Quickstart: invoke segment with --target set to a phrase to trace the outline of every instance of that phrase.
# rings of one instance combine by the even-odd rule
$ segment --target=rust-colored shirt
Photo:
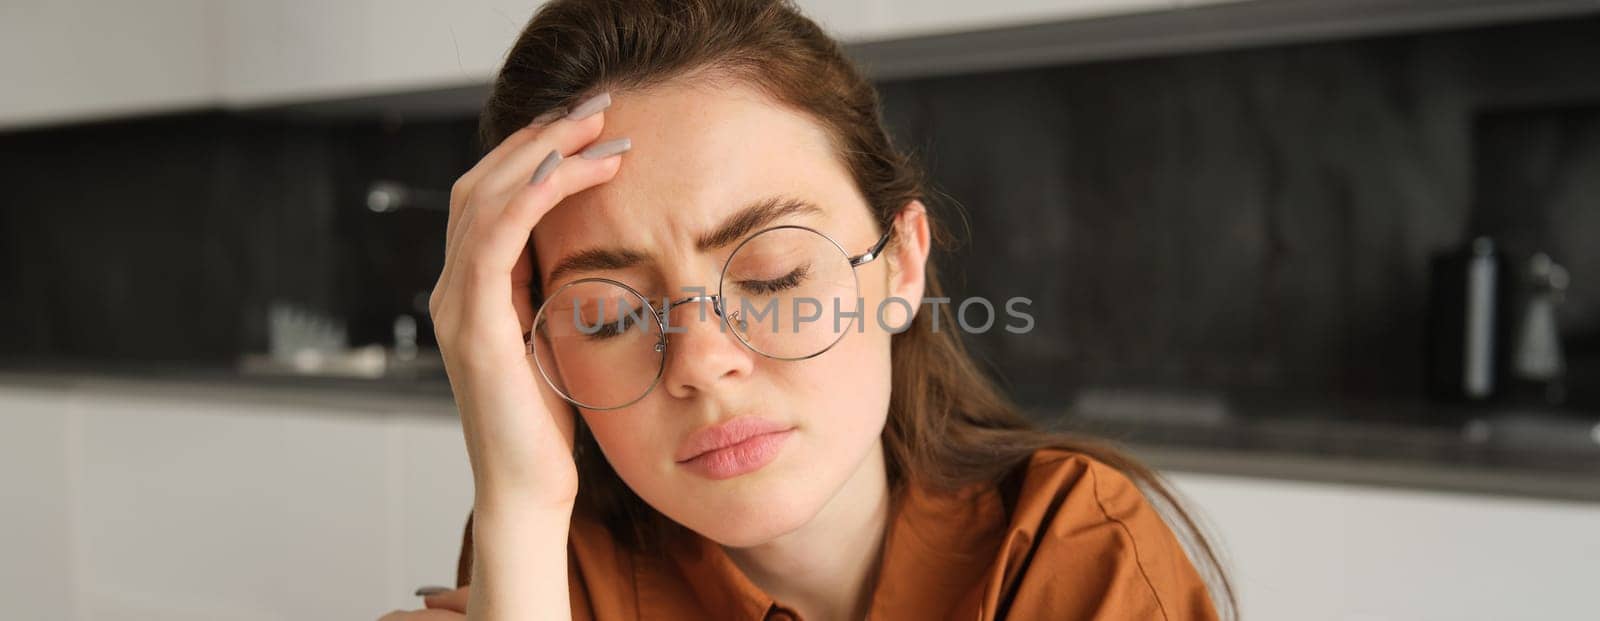
[[[1014,490],[986,486],[949,494],[935,494],[910,486],[891,502],[893,512],[868,618],[873,620],[926,619],[1126,619],[1209,620],[1217,617],[1204,583],[1170,529],[1132,482],[1113,468],[1078,453],[1049,449],[1034,453]],[[684,619],[795,620],[801,616],[751,583],[717,544],[698,535],[666,560],[625,553],[598,523],[575,516],[569,538],[569,574],[574,620],[680,620]],[[462,571],[471,565],[465,549]]]

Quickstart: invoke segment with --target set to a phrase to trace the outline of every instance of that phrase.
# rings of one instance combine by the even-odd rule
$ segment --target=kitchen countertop
[[[1066,408],[1027,408],[1029,415],[1054,429],[1087,434],[1119,444],[1156,467],[1174,471],[1549,499],[1600,502],[1600,443],[1582,436],[1595,417],[1482,416],[1476,425],[1421,425],[1399,422],[1418,405],[1323,406],[1256,404],[1198,421],[1160,420],[1133,421],[1083,417]],[[0,393],[9,386],[97,394],[173,396],[387,412],[456,416],[448,380],[443,375],[382,379],[252,375],[221,366],[145,364],[0,362]]]
[[[1529,433],[1520,429],[1529,425],[1518,418],[1490,419],[1473,426],[1434,426],[1333,419],[1311,420],[1260,416],[1203,424],[1186,424],[1169,421],[1143,423],[1090,420],[1059,414],[1040,416],[1053,421],[1052,428],[1094,436],[1121,445],[1158,468],[1188,472],[1535,498],[1600,502],[1600,444],[1583,445],[1567,440],[1547,441],[1546,432]],[[1563,433],[1581,434],[1582,422],[1564,420],[1559,427]]]
[[[7,386],[68,391],[91,394],[119,394],[217,399],[276,405],[296,405],[321,408],[339,408],[375,412],[402,411],[457,416],[448,379],[443,374],[377,379],[299,375],[271,375],[246,373],[234,368],[216,365],[160,363],[96,363],[58,362],[21,364],[11,361],[0,361],[0,392]]]

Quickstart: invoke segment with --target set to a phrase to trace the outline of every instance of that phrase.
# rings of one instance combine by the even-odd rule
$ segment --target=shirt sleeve
[[[1078,453],[1035,456],[1013,519],[1013,528],[1003,547],[1001,560],[1006,566],[995,603],[998,619],[1114,619],[1213,620],[1218,618],[1205,583],[1167,523],[1127,476],[1107,465]]]

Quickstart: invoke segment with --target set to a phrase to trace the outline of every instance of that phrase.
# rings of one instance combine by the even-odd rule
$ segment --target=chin
[[[745,548],[762,545],[800,528],[813,518],[816,510],[804,511],[802,507],[748,506],[745,510],[732,514],[707,515],[703,517],[704,528],[686,524],[693,530],[711,540],[728,547]]]
[[[722,545],[733,547],[749,547],[763,544],[800,528],[812,520],[824,504],[827,494],[813,488],[822,481],[794,471],[785,477],[760,477],[749,481],[747,485],[730,486],[688,494],[680,498],[674,512],[664,514],[688,528]],[[692,504],[683,503],[683,499],[691,499]]]

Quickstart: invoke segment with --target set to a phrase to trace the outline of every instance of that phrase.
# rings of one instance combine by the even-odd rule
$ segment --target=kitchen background
[[[1576,617],[1588,606],[1582,578],[1600,569],[1600,153],[1600,3],[1417,0],[1188,2],[936,3],[915,11],[884,1],[800,3],[844,38],[880,86],[891,131],[927,163],[942,206],[965,214],[964,245],[943,262],[955,296],[1031,297],[1035,331],[970,337],[995,374],[1041,423],[1111,436],[1169,473],[1223,534],[1248,617],[1314,619],[1506,618],[1542,601],[1539,617]],[[41,602],[36,618],[337,618],[421,605],[406,593],[422,582],[448,584],[471,486],[425,308],[440,265],[448,186],[478,158],[475,111],[488,71],[532,6],[482,2],[464,11],[494,33],[447,52],[427,25],[440,9],[338,14],[375,22],[358,45],[326,37],[340,31],[294,3],[224,4],[191,16],[172,0],[132,22],[206,31],[198,48],[224,41],[224,70],[207,69],[196,95],[117,103],[117,88],[82,94],[20,60],[4,61],[20,97],[0,107],[0,322],[0,416],[9,470],[46,476],[0,475],[2,541],[31,552],[0,563],[0,600]],[[18,19],[65,29],[130,10],[81,1],[73,10],[23,4],[0,12],[0,33],[39,38]],[[420,76],[371,59],[316,73],[321,60],[384,49],[376,40],[422,31]],[[135,569],[155,556],[177,556],[168,569]],[[307,595],[293,604],[270,595],[280,589]],[[302,485],[331,470],[352,478]]]

